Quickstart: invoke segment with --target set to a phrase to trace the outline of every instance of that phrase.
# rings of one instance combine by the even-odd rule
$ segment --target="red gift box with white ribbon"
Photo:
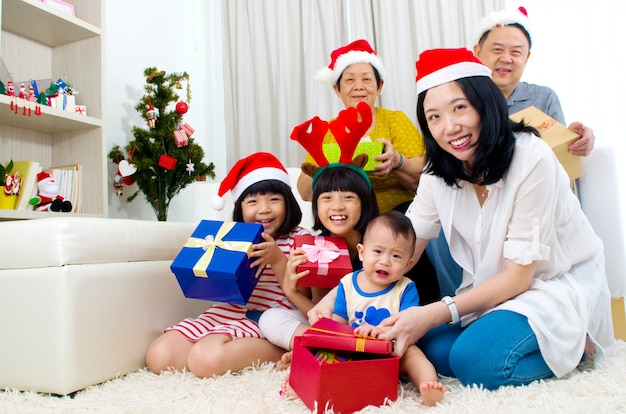
[[[299,266],[297,270],[299,272],[306,270],[311,270],[308,275],[298,280],[297,286],[328,288],[332,288],[338,285],[340,278],[353,271],[346,240],[340,237],[327,236],[297,235],[295,238],[295,247],[300,247],[304,250],[307,257],[307,262]]]

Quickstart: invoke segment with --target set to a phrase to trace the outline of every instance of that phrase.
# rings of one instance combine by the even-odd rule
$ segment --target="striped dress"
[[[178,331],[190,341],[195,342],[210,334],[223,334],[238,338],[250,337],[259,338],[264,338],[256,322],[246,317],[246,311],[263,311],[270,308],[296,309],[294,305],[288,300],[280,286],[272,268],[268,265],[264,269],[254,290],[245,306],[225,303],[216,303],[195,319],[188,318],[175,325],[168,327],[165,331]],[[276,240],[277,245],[287,257],[294,246],[294,235],[311,234],[307,229],[297,226],[285,237]]]

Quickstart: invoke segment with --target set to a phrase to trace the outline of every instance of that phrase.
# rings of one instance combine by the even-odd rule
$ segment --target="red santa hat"
[[[265,180],[277,180],[291,187],[289,177],[285,168],[277,158],[273,154],[265,152],[257,152],[239,160],[233,166],[226,176],[221,182],[217,195],[212,201],[212,207],[216,210],[222,210],[225,204],[223,198],[228,191],[231,191],[234,200],[236,201],[246,189],[252,185]]]
[[[381,79],[385,77],[385,73],[382,61],[367,41],[363,39],[359,39],[345,46],[343,46],[333,51],[330,56],[331,60],[330,64],[317,72],[316,79],[321,82],[333,87],[345,69],[349,66],[356,63],[370,63],[378,72]]]
[[[37,174],[37,181],[40,182],[44,180],[52,178],[51,177],[51,175],[49,173],[42,171]]]
[[[482,19],[476,35],[476,44],[485,33],[490,31],[495,28],[513,24],[518,24],[522,26],[527,33],[529,38],[529,44],[532,37],[531,29],[527,11],[523,6],[516,9],[507,9],[493,12]]]
[[[470,51],[464,48],[457,48],[455,49],[433,49],[425,51],[420,54],[416,64],[417,75],[416,78],[416,86],[418,95],[422,92],[433,87],[462,78],[477,76],[482,76],[491,77],[491,70],[487,67]]]

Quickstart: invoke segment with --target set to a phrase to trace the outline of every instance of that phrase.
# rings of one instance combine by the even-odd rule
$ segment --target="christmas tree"
[[[194,131],[190,126],[182,121],[183,116],[187,111],[191,96],[189,84],[189,77],[187,73],[167,73],[151,66],[144,71],[146,82],[144,95],[135,107],[147,124],[144,128],[135,126],[131,129],[134,139],[125,146],[126,157],[118,145],[114,146],[108,154],[108,158],[119,167],[114,184],[118,195],[122,194],[121,190],[124,184],[129,185],[137,183],[138,190],[126,199],[131,203],[141,192],[152,207],[159,221],[167,221],[167,213],[170,202],[185,186],[205,177],[215,178],[214,163],[207,164],[203,163],[204,152],[201,146],[196,144],[192,135]],[[183,101],[175,90],[183,90],[182,83],[186,84],[186,95]]]

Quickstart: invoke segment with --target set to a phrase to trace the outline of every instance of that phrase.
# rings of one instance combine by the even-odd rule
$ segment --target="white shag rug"
[[[240,413],[244,414],[267,413],[308,413],[306,406],[300,400],[287,400],[278,395],[284,373],[277,371],[273,364],[264,364],[241,372],[207,379],[200,379],[189,373],[169,372],[157,375],[143,369],[76,393],[73,397],[62,397],[10,390],[0,391],[0,413],[134,413]],[[427,407],[421,404],[419,395],[411,384],[400,384],[398,400],[386,406],[364,408],[360,413],[482,413],[615,413],[626,412],[626,342],[616,341],[616,353],[597,369],[592,369],[588,362],[563,379],[539,381],[522,387],[503,387],[496,391],[487,391],[473,387],[463,387],[455,379],[443,378],[448,390],[442,403],[435,407]],[[366,394],[368,383],[359,385],[355,378],[355,386],[361,386]]]

